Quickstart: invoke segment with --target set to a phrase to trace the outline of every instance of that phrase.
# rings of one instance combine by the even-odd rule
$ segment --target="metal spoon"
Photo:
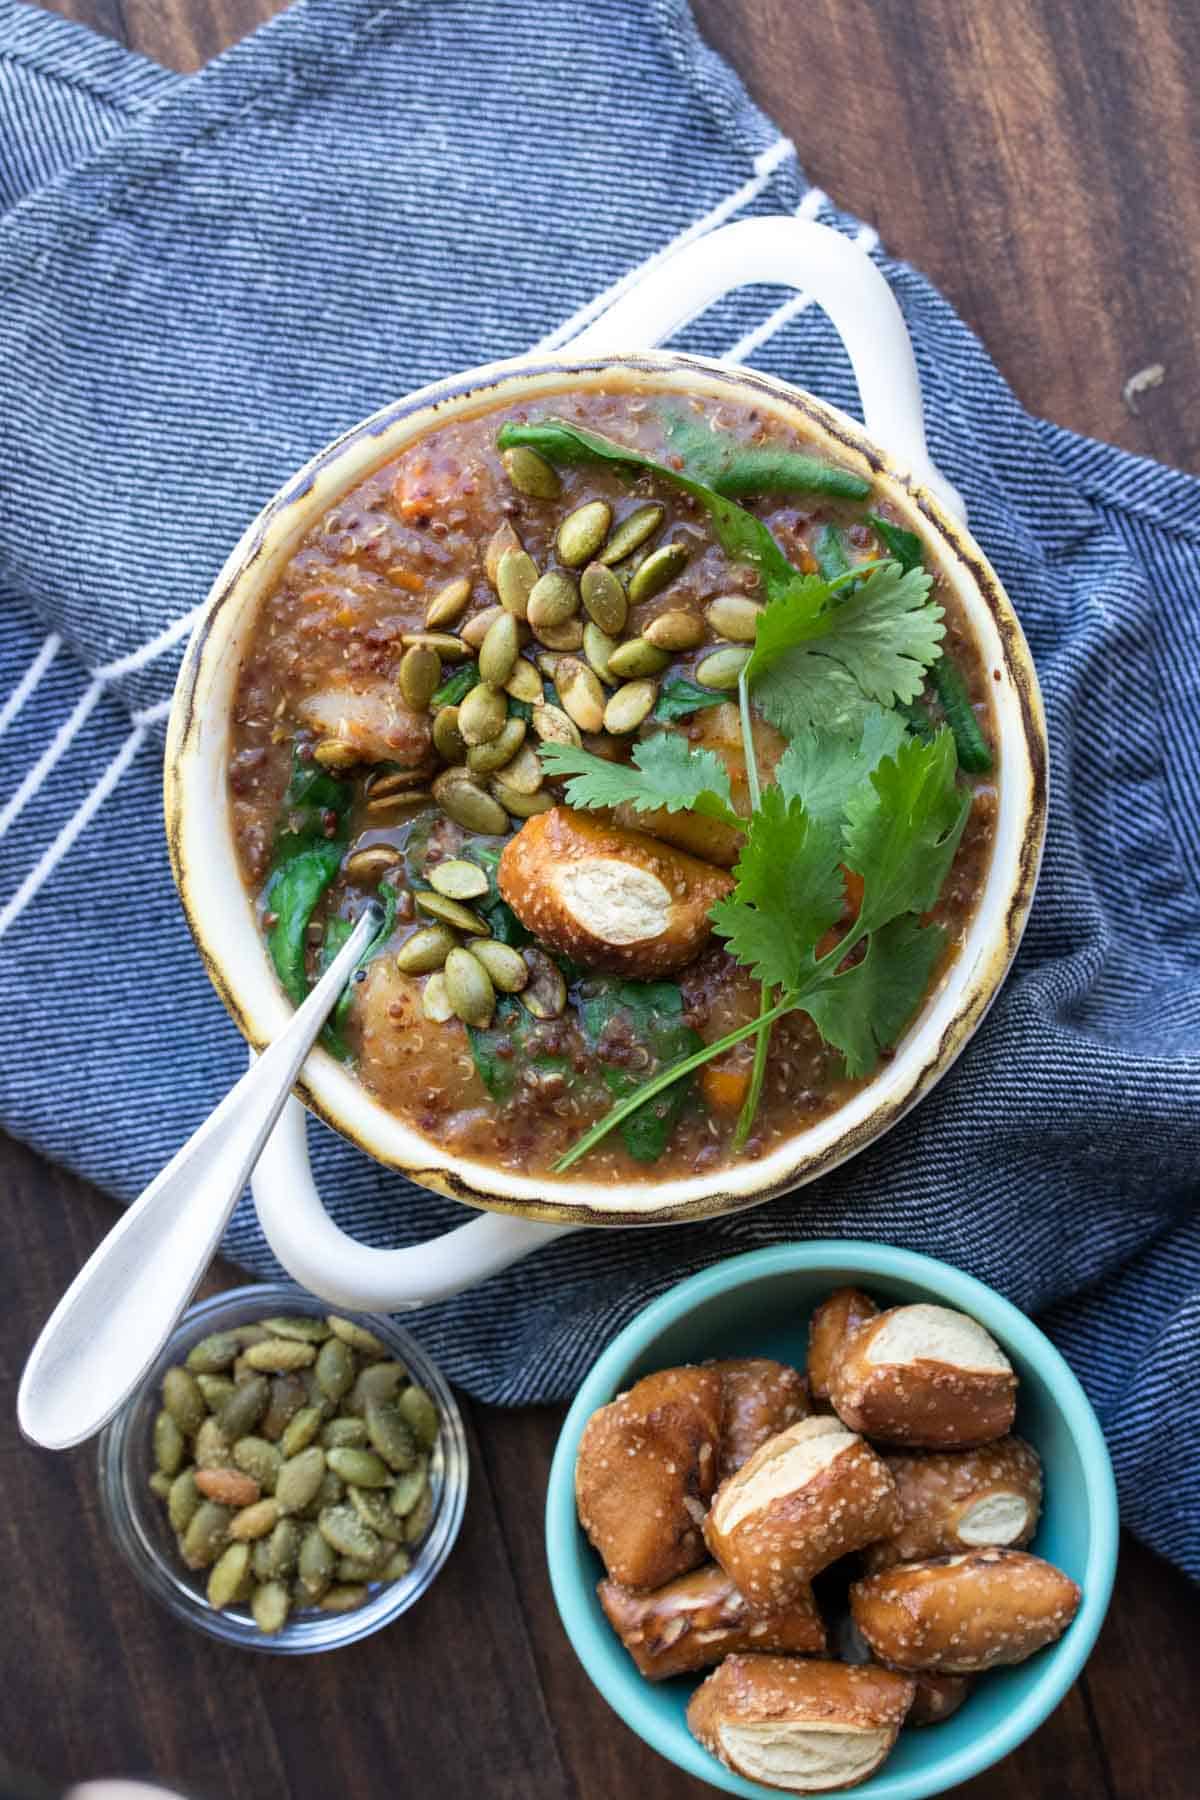
[[[26,1364],[17,1397],[18,1423],[27,1439],[48,1448],[63,1449],[88,1439],[110,1419],[151,1368],[209,1264],[226,1225],[319,1032],[385,915],[379,903],[369,901],[344,946],[286,1027],[135,1202],[88,1260],[49,1318]]]

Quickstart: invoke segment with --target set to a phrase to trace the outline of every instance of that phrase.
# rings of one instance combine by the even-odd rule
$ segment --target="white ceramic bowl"
[[[292,1009],[277,981],[237,867],[226,781],[231,705],[240,663],[260,605],[301,540],[337,497],[432,426],[498,406],[613,383],[746,399],[792,423],[805,440],[867,477],[915,530],[964,609],[990,671],[999,742],[998,810],[991,870],[963,949],[884,1069],[843,1107],[757,1160],[727,1170],[614,1188],[579,1174],[552,1181],[453,1156],[381,1106],[343,1065],[318,1048],[307,1062],[299,1091],[310,1109],[382,1162],[471,1205],[563,1227],[680,1222],[752,1205],[824,1173],[879,1137],[932,1087],[976,1030],[1017,948],[1034,887],[1044,828],[1047,747],[1037,680],[1021,629],[995,574],[963,526],[961,501],[928,461],[915,367],[904,323],[884,279],[856,246],[825,227],[789,219],[760,219],[732,226],[681,253],[565,351],[476,369],[393,402],[320,453],[271,500],[238,545],[212,591],[183,664],[169,728],[166,768],[166,815],[174,874],[195,938],[224,1003],[251,1045],[260,1048],[284,1026]],[[324,1218],[308,1170],[301,1114],[294,1106],[260,1168],[256,1191],[267,1235],[292,1275],[342,1304],[393,1306],[453,1291],[545,1239],[525,1225],[492,1220],[489,1234],[457,1232],[431,1278],[425,1247],[425,1287],[389,1253],[355,1245]],[[621,348],[656,341],[721,290],[762,279],[803,285],[831,312],[854,362],[870,430],[788,383],[674,353]]]

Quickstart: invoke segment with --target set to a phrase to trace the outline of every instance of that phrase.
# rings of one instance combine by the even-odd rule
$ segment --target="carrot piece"
[[[392,584],[412,593],[420,592],[424,585],[424,577],[412,571],[397,566],[390,568],[387,572],[388,579]]]
[[[751,1073],[750,1066],[734,1067],[715,1061],[704,1066],[701,1072],[701,1086],[705,1100],[712,1110],[735,1112],[740,1110],[749,1088]]]

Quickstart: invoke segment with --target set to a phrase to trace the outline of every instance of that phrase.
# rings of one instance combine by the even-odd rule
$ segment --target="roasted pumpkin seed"
[[[398,1517],[391,1509],[389,1492],[379,1489],[370,1490],[352,1485],[349,1490],[349,1501],[363,1522],[385,1539],[394,1542],[403,1540],[403,1527]]]
[[[433,743],[439,755],[448,763],[460,764],[466,760],[467,746],[458,728],[459,709],[457,705],[451,705],[437,709],[435,715],[432,730]]]
[[[482,681],[459,704],[458,731],[469,746],[487,743],[499,736],[508,718],[506,695]]]
[[[455,1016],[446,989],[444,977],[439,970],[428,975],[422,988],[422,1008],[424,1017],[434,1023],[445,1023]]]
[[[355,766],[362,760],[360,751],[348,742],[335,738],[328,738],[317,743],[312,752],[313,758],[320,766],[331,771],[344,771]]]
[[[270,1399],[270,1384],[265,1375],[260,1374],[238,1386],[222,1407],[217,1417],[223,1434],[231,1444],[250,1433],[263,1415]],[[312,1347],[292,1344],[292,1348],[305,1352],[310,1362],[315,1354]],[[256,1351],[264,1346],[253,1346]],[[286,1340],[275,1340],[281,1344]]]
[[[355,1363],[351,1348],[334,1335],[320,1349],[315,1367],[315,1376],[319,1389],[326,1400],[335,1405],[350,1388],[355,1376]]]
[[[661,546],[649,554],[631,576],[628,585],[628,597],[631,605],[636,605],[655,596],[676,579],[688,561],[688,551],[685,545],[677,541]]]
[[[383,810],[385,805],[409,798],[409,792],[426,778],[421,768],[409,769],[379,769],[368,776],[364,785],[364,792],[368,805],[368,810]],[[272,1334],[264,1328],[256,1338],[246,1342],[260,1341]],[[319,1325],[320,1320],[313,1320],[314,1325]],[[277,1335],[290,1335],[286,1331]]]
[[[609,659],[610,674],[621,680],[649,678],[660,674],[667,666],[671,659],[668,652],[655,646],[642,637],[628,639],[617,647]]]
[[[157,1469],[169,1478],[178,1473],[183,1463],[185,1448],[184,1435],[172,1414],[164,1409],[156,1414],[153,1429],[153,1451]]]
[[[206,1404],[211,1411],[218,1411],[234,1390],[235,1384],[228,1376],[201,1374],[195,1377]]]
[[[529,973],[518,951],[497,940],[476,938],[469,940],[467,947],[486,970],[495,988],[504,993],[517,993],[528,984]]]
[[[580,747],[582,742],[579,730],[561,708],[550,704],[544,704],[533,709],[531,724],[535,734],[542,742],[562,743]]]
[[[337,1560],[336,1553],[314,1523],[305,1533],[301,1542],[297,1566],[299,1585],[310,1600],[316,1601],[326,1592],[333,1575]]]
[[[581,567],[593,558],[607,537],[612,518],[612,509],[605,500],[593,500],[575,509],[564,518],[558,528],[556,547],[559,560],[568,567]]]
[[[584,569],[580,582],[580,591],[583,604],[594,623],[609,636],[618,636],[625,626],[628,609],[627,597],[621,581],[603,561],[594,561]]]
[[[378,1572],[374,1565],[354,1558],[345,1557],[339,1559],[335,1571],[336,1584],[360,1583],[369,1582],[376,1579]]]
[[[534,793],[523,793],[509,786],[499,775],[492,781],[492,794],[503,808],[514,818],[526,819],[550,810],[555,803],[551,795],[541,790]]]
[[[356,1584],[338,1584],[329,1588],[318,1602],[319,1609],[325,1612],[340,1614],[359,1609],[369,1599],[369,1589],[366,1585]]]
[[[244,1542],[230,1545],[220,1556],[211,1571],[207,1585],[207,1597],[210,1605],[217,1611],[235,1603],[242,1595],[243,1589],[250,1576],[250,1546]]]
[[[278,1502],[272,1495],[260,1499],[237,1512],[230,1524],[230,1535],[236,1541],[251,1541],[266,1536],[281,1522]]]
[[[301,1545],[302,1529],[293,1519],[285,1518],[279,1520],[266,1540],[265,1565],[269,1578],[278,1578],[290,1573],[296,1566]]]
[[[368,1488],[376,1488],[388,1485],[390,1478],[388,1468],[381,1458],[371,1450],[347,1447],[333,1448],[325,1453],[328,1466],[347,1484]]]
[[[487,876],[477,862],[456,858],[437,864],[428,871],[430,886],[443,896],[458,901],[465,901],[477,898],[487,893],[489,884]],[[522,720],[513,723],[523,724]]]
[[[535,664],[545,679],[553,681],[561,656],[556,652],[540,649],[535,652]]]
[[[483,966],[470,952],[456,947],[447,957],[443,973],[448,998],[456,1016],[466,1023],[479,1028],[486,1028],[494,1014],[495,996],[491,980]]]
[[[622,561],[643,545],[661,527],[666,511],[659,503],[639,506],[616,525],[597,559],[609,567]]]
[[[541,576],[529,594],[527,616],[529,624],[535,635],[540,637],[545,629],[562,625],[578,611],[580,598],[579,589],[575,580],[565,569],[555,568],[547,571]]]
[[[359,883],[375,883],[391,869],[399,865],[402,859],[399,852],[389,844],[377,843],[352,853],[343,864],[343,873],[352,881]]]
[[[706,607],[706,616],[713,631],[720,637],[737,642],[753,643],[756,635],[758,620],[763,609],[761,604],[741,595],[729,595],[716,598]]]
[[[397,1516],[404,1517],[416,1506],[426,1486],[428,1479],[428,1462],[422,1457],[413,1469],[397,1477],[390,1494],[390,1507]]]
[[[326,1470],[326,1453],[321,1447],[313,1445],[307,1448],[294,1457],[283,1462],[276,1481],[275,1495],[282,1513],[299,1513],[316,1496]]]
[[[544,779],[544,771],[540,758],[532,746],[523,744],[516,754],[500,769],[498,778],[507,790],[520,794],[532,794],[538,791]]]
[[[342,1447],[361,1447],[367,1443],[367,1433],[365,1423],[361,1418],[351,1416],[341,1415],[330,1420],[323,1426],[320,1436],[320,1442],[326,1449]]]
[[[459,634],[464,642],[477,651],[486,637],[488,631],[498,618],[505,616],[505,609],[498,605],[493,605],[471,616],[462,626]]]
[[[642,680],[625,683],[613,694],[606,705],[603,722],[605,730],[614,735],[623,735],[635,731],[648,715],[655,703],[657,688],[655,681]]]
[[[316,1348],[310,1343],[302,1343],[292,1339],[276,1338],[250,1347],[245,1353],[246,1362],[253,1369],[276,1374],[289,1373],[313,1365],[316,1357]]]
[[[265,1336],[275,1338],[292,1338],[302,1342],[318,1345],[328,1340],[331,1334],[328,1326],[323,1317],[304,1315],[280,1315],[263,1320]]]
[[[323,1476],[316,1494],[303,1513],[304,1518],[316,1518],[324,1508],[340,1504],[346,1497],[346,1484],[332,1469],[327,1468]]]
[[[184,1534],[203,1498],[196,1484],[196,1471],[194,1467],[186,1467],[173,1479],[167,1497],[167,1515],[173,1530],[178,1534]]]
[[[565,981],[557,965],[546,953],[535,946],[526,946],[521,953],[530,975],[529,984],[518,994],[522,1005],[535,1017],[543,1019],[561,1016],[566,1007],[567,995]]]
[[[718,690],[730,690],[737,686],[741,671],[753,652],[749,647],[738,646],[719,650],[704,658],[697,666],[695,672],[696,680],[703,685]]]
[[[290,1420],[301,1407],[309,1403],[310,1396],[306,1376],[298,1371],[276,1376],[270,1383],[270,1395],[266,1409],[259,1423],[259,1434],[273,1442],[278,1441]]]
[[[555,626],[543,625],[537,633],[538,640],[544,646],[556,652],[572,652],[582,647],[583,637],[583,625],[581,619],[576,615]]]
[[[211,1567],[229,1540],[229,1525],[233,1515],[229,1508],[203,1499],[193,1513],[182,1537],[181,1550],[185,1563],[193,1570]]]
[[[346,1410],[362,1417],[368,1401],[372,1399],[386,1400],[395,1396],[408,1379],[408,1372],[404,1365],[395,1361],[373,1362],[360,1372],[346,1404]]]
[[[319,1530],[327,1543],[339,1555],[353,1557],[374,1563],[380,1558],[381,1538],[361,1520],[351,1504],[345,1503],[323,1510],[317,1522]]]
[[[433,1497],[431,1488],[426,1486],[417,1502],[405,1520],[405,1543],[411,1547],[418,1544],[428,1531],[433,1515]]]
[[[520,492],[531,497],[544,500],[554,500],[560,496],[562,489],[561,479],[552,465],[534,449],[528,446],[517,446],[504,452],[501,459],[512,485]]]
[[[411,1428],[395,1399],[372,1396],[366,1402],[365,1415],[370,1441],[375,1450],[393,1472],[403,1472],[412,1467],[416,1459],[417,1449]]]
[[[151,1491],[161,1500],[166,1501],[170,1492],[173,1478],[160,1468],[156,1468],[149,1477],[148,1485]]]
[[[501,835],[507,830],[507,821],[501,808],[466,771],[452,769],[444,772],[434,784],[433,793],[439,805],[449,818],[467,830],[486,835]]]
[[[283,1460],[282,1452],[279,1447],[260,1437],[245,1436],[234,1442],[232,1454],[235,1467],[255,1480],[264,1494],[274,1494],[278,1474]]]
[[[431,889],[416,891],[413,896],[416,907],[422,912],[458,930],[487,935],[487,927],[479,915],[457,901]]]
[[[396,966],[400,972],[412,975],[427,973],[441,967],[455,942],[453,935],[446,927],[439,925],[419,929],[404,941],[396,955]]]
[[[398,1402],[399,1410],[412,1429],[419,1443],[428,1449],[434,1445],[439,1435],[440,1417],[437,1407],[430,1394],[420,1386],[413,1384],[405,1389]]]
[[[235,1509],[240,1509],[256,1502],[260,1497],[259,1485],[254,1478],[232,1467],[215,1469],[197,1469],[196,1481],[198,1489],[205,1498]]]
[[[445,628],[455,624],[467,607],[471,593],[471,581],[465,577],[459,577],[445,584],[436,591],[427,605],[425,620],[427,629]]]
[[[498,584],[499,563],[506,551],[522,549],[521,541],[511,523],[505,519],[488,542],[484,557],[484,568],[487,581],[495,588]]]
[[[543,683],[534,665],[524,658],[518,658],[505,685],[505,691],[513,698],[527,705],[540,704],[544,697]]]
[[[473,773],[490,773],[508,764],[524,742],[526,727],[524,720],[517,718],[509,718],[499,735],[489,743],[473,747],[468,754],[468,766]]]
[[[225,1433],[216,1417],[209,1416],[204,1419],[196,1434],[193,1445],[193,1456],[197,1469],[228,1467],[232,1464],[232,1441]]]
[[[285,1625],[290,1609],[291,1601],[286,1585],[280,1581],[259,1582],[251,1598],[251,1611],[257,1628],[265,1635],[276,1635]]]
[[[242,1347],[238,1335],[232,1331],[211,1334],[200,1340],[191,1348],[186,1359],[186,1368],[195,1373],[220,1373],[229,1369]]]
[[[656,647],[674,653],[696,648],[703,642],[706,634],[703,621],[685,610],[671,610],[658,615],[643,628],[642,637]]]
[[[577,658],[565,657],[559,667],[555,682],[563,708],[582,733],[597,733],[602,728],[605,703],[603,690],[594,672]]]
[[[612,686],[615,680],[609,669],[609,660],[613,651],[617,648],[617,639],[609,635],[590,620],[584,627],[583,648],[586,659],[596,675],[604,683]]]
[[[280,1438],[279,1447],[282,1457],[286,1459],[298,1454],[315,1440],[325,1416],[322,1405],[310,1405],[300,1409],[289,1422]]]
[[[359,1355],[370,1358],[386,1358],[391,1354],[388,1346],[374,1333],[356,1321],[337,1315],[329,1315],[327,1321],[333,1333]]]
[[[384,1564],[380,1574],[382,1581],[389,1582],[400,1579],[410,1571],[412,1565],[410,1552],[397,1546]]]
[[[502,555],[499,562],[496,587],[503,610],[518,619],[524,620],[527,616],[530,595],[538,579],[538,570],[532,558],[523,549],[509,549]]]
[[[404,700],[411,709],[418,712],[427,710],[434,693],[440,685],[442,676],[442,660],[438,651],[425,644],[414,645],[405,651],[400,663],[399,682]]]
[[[490,628],[479,650],[479,672],[483,681],[497,688],[503,687],[509,678],[517,661],[520,645],[518,621],[509,611],[502,611],[502,615]]]
[[[162,1395],[164,1408],[183,1436],[190,1436],[198,1429],[208,1410],[203,1393],[194,1374],[188,1368],[172,1367],[165,1372],[162,1383]]]
[[[429,803],[431,797],[429,789],[418,786],[410,786],[402,791],[398,790],[390,794],[366,801],[365,811],[370,819],[385,818],[393,819]]]
[[[400,640],[403,649],[424,648],[435,651],[443,661],[458,663],[468,660],[471,654],[470,648],[457,634],[431,631],[403,633]]]

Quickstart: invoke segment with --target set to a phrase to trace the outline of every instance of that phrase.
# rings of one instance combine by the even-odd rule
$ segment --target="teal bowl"
[[[643,1310],[617,1337],[589,1372],[564,1423],[550,1473],[546,1517],[547,1556],[554,1595],[566,1633],[593,1683],[624,1722],[681,1770],[731,1794],[777,1800],[779,1791],[734,1775],[700,1746],[687,1729],[685,1711],[700,1676],[652,1684],[640,1675],[603,1617],[594,1589],[604,1570],[576,1521],[573,1469],[587,1417],[638,1378],[659,1368],[716,1357],[762,1355],[803,1366],[809,1313],[834,1286],[860,1285],[883,1305],[929,1300],[962,1310],[981,1322],[1004,1348],[1020,1378],[1016,1431],[1037,1448],[1045,1470],[1045,1508],[1032,1549],[1071,1575],[1083,1591],[1081,1609],[1063,1638],[1022,1665],[983,1676],[961,1711],[944,1724],[902,1733],[894,1752],[877,1774],[852,1791],[863,1800],[922,1800],[944,1793],[996,1763],[1032,1734],[1067,1693],[1091,1651],[1107,1609],[1118,1556],[1118,1510],[1110,1459],[1095,1415],[1077,1380],[1054,1346],[1028,1318],[993,1290],[944,1262],[882,1245],[843,1240],[786,1244],[734,1257],[677,1285]]]

